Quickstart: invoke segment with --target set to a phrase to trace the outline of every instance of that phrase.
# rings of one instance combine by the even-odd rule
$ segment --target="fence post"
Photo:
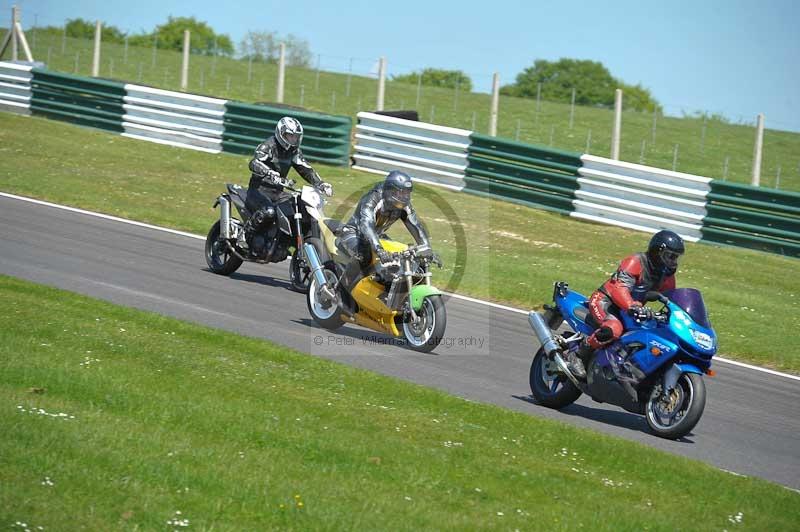
[[[12,61],[18,61],[18,39],[16,33],[17,24],[19,17],[18,9],[15,4],[12,8],[12,15],[11,26],[9,35],[11,40],[12,54]]]
[[[184,30],[183,39],[183,53],[181,75],[181,80],[180,87],[181,91],[186,91],[188,87],[189,54],[190,46],[190,30]]]
[[[574,122],[575,96],[576,98],[576,90],[573,86],[571,96],[571,103],[569,123],[569,127],[570,131],[573,128]]]
[[[756,186],[760,186],[760,179],[762,155],[763,144],[764,114],[760,113],[757,118],[756,136],[754,150],[754,155],[752,171],[751,185]]]
[[[621,129],[622,96],[622,89],[616,89],[615,94],[615,111],[612,135],[611,150],[611,159],[615,160],[619,160]]]
[[[494,72],[493,77],[490,115],[489,134],[491,136],[496,136],[497,134],[498,106],[499,108],[499,74]]]
[[[421,70],[418,74],[417,79],[418,77],[417,81],[416,102],[415,107],[417,110],[419,109],[421,92],[421,84],[422,74]]]
[[[381,112],[384,108],[385,84],[386,64],[385,57],[380,57],[379,62],[378,83],[377,98],[376,109]]]
[[[281,42],[279,46],[279,53],[278,74],[277,79],[276,102],[279,103],[283,103],[284,99],[285,68],[285,43]]]
[[[92,69],[91,73],[92,77],[98,77],[99,75],[100,52],[101,42],[101,30],[102,26],[99,20],[96,23],[94,41],[93,59],[92,64]]]
[[[348,73],[346,85],[346,92],[345,96],[348,98],[350,97],[351,83],[352,74],[353,58],[349,59]]]

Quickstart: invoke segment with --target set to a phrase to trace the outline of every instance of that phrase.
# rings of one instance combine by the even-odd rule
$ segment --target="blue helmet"
[[[413,187],[412,178],[403,172],[397,171],[391,171],[387,176],[383,185],[383,200],[386,205],[396,209],[402,209],[410,205]]]

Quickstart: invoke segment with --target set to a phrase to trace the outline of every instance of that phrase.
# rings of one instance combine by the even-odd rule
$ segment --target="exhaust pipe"
[[[528,320],[534,332],[547,355],[552,357],[554,354],[559,352],[559,345],[554,336],[551,330],[542,317],[538,312],[532,311],[528,313]]]
[[[584,389],[569,369],[566,363],[561,356],[561,351],[558,343],[551,330],[542,317],[538,312],[532,311],[528,315],[528,319],[531,326],[545,353],[552,358],[562,373],[563,373],[572,381],[574,385],[580,389]]]
[[[230,239],[230,202],[223,194],[219,198],[220,210],[220,229],[221,237],[225,239]]]

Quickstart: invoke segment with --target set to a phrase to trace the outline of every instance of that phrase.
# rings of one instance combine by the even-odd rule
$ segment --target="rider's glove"
[[[325,195],[329,197],[332,197],[333,193],[333,189],[331,184],[326,182],[321,182],[318,187],[321,192]]]
[[[646,306],[639,304],[635,304],[628,308],[628,313],[638,322],[642,322],[647,321],[653,318],[653,314],[652,309]]]
[[[442,268],[443,264],[438,254],[434,253],[433,252],[429,260],[431,264],[435,264],[440,268]]]
[[[384,264],[391,262],[391,256],[386,250],[381,247],[380,247],[376,249],[376,253],[381,263]]]

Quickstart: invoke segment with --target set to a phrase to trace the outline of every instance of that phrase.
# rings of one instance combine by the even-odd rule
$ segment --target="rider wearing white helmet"
[[[287,176],[290,169],[294,168],[297,173],[312,185],[330,195],[331,188],[330,184],[323,182],[318,174],[306,160],[300,148],[303,135],[303,128],[299,121],[291,117],[283,117],[277,123],[274,133],[256,148],[254,156],[248,165],[252,173],[245,205],[252,214],[245,224],[246,237],[252,253],[257,256],[263,253],[265,244],[264,239],[255,237],[264,233],[274,219],[275,209],[284,187],[288,184]]]

